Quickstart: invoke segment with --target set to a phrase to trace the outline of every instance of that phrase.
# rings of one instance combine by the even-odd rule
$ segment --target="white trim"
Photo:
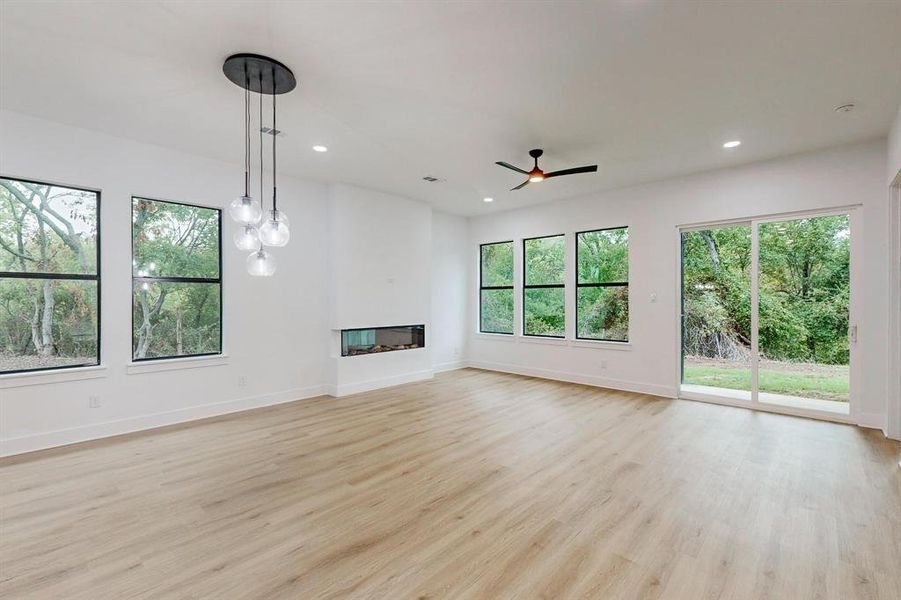
[[[466,361],[462,360],[458,360],[456,361],[451,361],[440,363],[433,365],[433,373],[437,373],[450,371],[465,368],[467,365]]]
[[[35,371],[19,373],[12,373],[0,375],[0,389],[8,389],[27,386],[51,384],[90,379],[103,378],[107,376],[107,367],[103,365],[94,365],[94,366],[63,368],[57,370]]]
[[[685,391],[679,393],[678,400],[696,401],[762,412],[822,420],[851,425],[856,424],[849,416],[843,414],[817,411],[812,411],[762,403],[752,403],[748,401],[731,399],[714,395]],[[868,424],[856,423],[868,428]]]
[[[760,282],[760,264],[759,260],[760,244],[759,235],[760,223],[754,220],[750,225],[751,241],[751,279],[750,283],[751,305],[751,402],[756,408],[759,404],[760,388],[759,373],[760,363],[759,332],[760,318],[759,314]]]
[[[624,351],[632,351],[632,346],[631,342],[622,342],[607,340],[572,339],[568,341],[568,345],[572,347]]]
[[[517,341],[522,343],[539,344],[559,346],[563,346],[567,345],[567,341],[565,338],[538,336],[528,336],[524,335],[518,337]]]
[[[227,365],[229,361],[229,356],[225,355],[210,356],[184,357],[166,359],[131,362],[126,365],[126,373],[130,375],[166,371],[220,366]]]
[[[901,440],[901,172],[900,170],[889,192],[889,246],[890,250],[889,281],[889,346],[887,354],[887,370],[888,378],[886,400],[885,434],[892,439]]]
[[[524,367],[517,365],[484,361],[469,361],[468,365],[474,368],[516,374],[597,387],[652,395],[668,398],[675,398],[676,390],[669,386],[591,376],[578,373],[539,368]]]
[[[338,398],[353,394],[420,381],[431,379],[434,377],[434,370],[428,369],[390,377],[369,380],[358,382],[354,382],[328,386],[328,394]]]
[[[804,209],[782,213],[768,213],[760,215],[752,215],[739,218],[718,220],[703,222],[696,222],[676,225],[676,229],[680,231],[693,231],[734,226],[744,224],[751,225],[752,221],[760,222],[789,220],[811,216],[825,216],[846,214],[850,211],[861,208],[862,204],[858,203],[835,207],[816,209]]]
[[[884,434],[884,417],[881,413],[867,412],[860,411],[853,420],[853,422],[862,427],[881,430]]]
[[[497,341],[508,341],[512,342],[516,340],[516,336],[512,334],[493,333],[481,332],[477,332],[473,334],[477,339],[481,339]]]
[[[216,416],[228,414],[325,395],[327,386],[319,385],[305,388],[300,388],[253,397],[210,403],[163,412],[98,423],[72,428],[8,438],[0,440],[0,456],[7,456],[140,431]]]

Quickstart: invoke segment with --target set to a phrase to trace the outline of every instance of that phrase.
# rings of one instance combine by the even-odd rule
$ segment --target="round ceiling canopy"
[[[237,85],[252,92],[273,95],[288,93],[296,87],[297,81],[292,71],[286,66],[280,62],[265,56],[248,53],[240,53],[228,57],[223,65],[223,71],[227,78]]]

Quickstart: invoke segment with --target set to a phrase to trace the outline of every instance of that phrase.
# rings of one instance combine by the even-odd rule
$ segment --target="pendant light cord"
[[[275,88],[275,72],[273,68],[272,74],[273,82],[272,107],[273,113],[272,137],[272,161],[273,195],[273,211],[277,211],[277,199],[276,176],[276,140],[278,132],[276,121],[276,96],[277,96]]]
[[[245,81],[247,84],[245,87],[245,113],[244,115],[245,127],[245,197],[250,196],[250,113],[249,84],[249,78],[247,74],[245,64]]]
[[[260,73],[260,83],[259,104],[259,140],[260,162],[260,201],[263,201],[264,186],[263,177],[264,172],[263,149],[263,127],[262,122],[263,114],[262,73]]]

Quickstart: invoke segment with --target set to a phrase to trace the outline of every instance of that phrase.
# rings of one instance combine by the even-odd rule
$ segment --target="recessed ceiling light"
[[[483,197],[483,201],[487,203],[493,202],[493,198],[489,197],[485,197],[484,199]]]
[[[322,153],[327,152],[328,148],[326,146],[320,145],[315,145],[311,147],[314,151]]]
[[[732,141],[728,141],[723,144],[723,148],[727,148],[728,149],[737,147],[742,144],[740,140],[734,140]]]

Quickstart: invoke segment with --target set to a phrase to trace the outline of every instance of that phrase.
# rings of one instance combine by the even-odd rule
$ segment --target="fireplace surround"
[[[341,329],[341,356],[345,357],[421,348],[425,347],[425,328],[424,324],[412,325],[346,329]]]

